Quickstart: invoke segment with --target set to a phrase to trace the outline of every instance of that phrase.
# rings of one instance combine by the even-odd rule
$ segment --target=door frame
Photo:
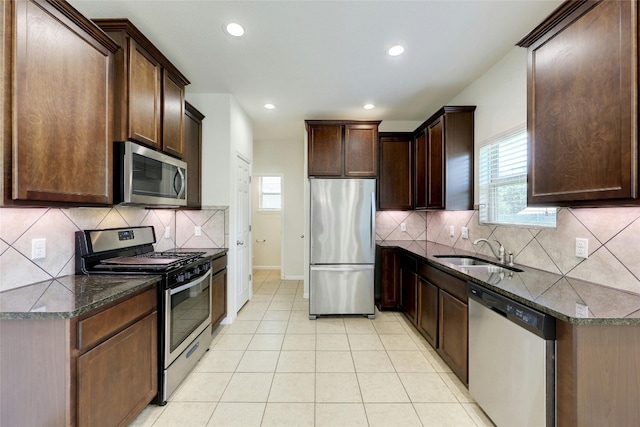
[[[249,195],[247,199],[249,214],[248,219],[249,223],[248,240],[248,248],[246,248],[249,254],[245,267],[245,269],[242,273],[249,278],[248,289],[248,298],[247,302],[253,297],[252,258],[253,247],[252,242],[251,215],[251,202],[252,180],[251,182],[252,165],[251,161],[245,156],[236,151],[235,164],[234,183],[233,187],[235,208],[233,234],[230,238],[230,246],[234,245],[233,240],[237,238],[238,230],[241,225],[238,220],[240,205],[238,202],[238,193],[239,189],[238,180],[238,170],[241,162],[246,163],[248,169],[249,183]],[[244,304],[240,304],[238,300],[238,293],[241,289],[234,288],[234,307],[236,316],[240,309]],[[240,252],[235,244],[234,254],[236,263],[240,264]],[[236,277],[236,286],[242,288],[242,277]],[[234,275],[238,276],[238,268],[236,264]]]
[[[280,216],[280,233],[279,237],[280,241],[280,259],[279,268],[281,272],[280,280],[284,280],[284,230],[285,200],[285,182],[283,173],[271,173],[265,172],[252,175],[252,179],[254,178],[258,179],[265,176],[272,177],[280,177],[281,181],[281,207],[279,212]],[[259,202],[260,193],[259,182],[256,187],[252,187],[252,191],[257,188],[258,194],[258,204]],[[252,218],[252,224],[255,223],[253,216]],[[253,253],[253,245],[252,247],[252,255]],[[260,212],[257,209],[256,212]],[[267,267],[266,269],[271,269]],[[253,206],[252,211],[253,213]]]

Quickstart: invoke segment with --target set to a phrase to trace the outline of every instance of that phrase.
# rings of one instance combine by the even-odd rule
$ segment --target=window
[[[281,211],[282,195],[282,185],[280,176],[261,176],[259,179],[259,211]]]
[[[479,171],[479,219],[480,223],[519,225],[541,227],[556,227],[556,208],[527,208],[527,134],[524,125],[518,128],[500,135],[488,141],[480,148]]]

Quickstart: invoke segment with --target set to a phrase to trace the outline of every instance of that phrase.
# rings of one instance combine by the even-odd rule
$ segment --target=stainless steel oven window
[[[176,288],[165,291],[166,299],[165,346],[166,366],[173,362],[206,327],[211,323],[211,295],[210,291],[211,277],[211,271],[208,271],[204,276]]]

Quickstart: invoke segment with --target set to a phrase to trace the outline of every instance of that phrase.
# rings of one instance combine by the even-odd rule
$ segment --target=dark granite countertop
[[[76,317],[110,303],[160,280],[160,275],[151,275],[91,274],[89,275],[71,275],[40,282],[6,291],[0,293],[0,319],[60,319]],[[173,251],[186,252],[204,252],[203,257],[213,260],[227,254],[228,248],[209,249],[205,248],[180,248]]]
[[[434,256],[451,254],[472,256],[493,262],[493,260],[477,254],[426,241],[378,241],[377,244],[382,247],[400,248],[457,277],[476,283],[535,309],[551,315],[560,320],[579,325],[596,325],[600,324],[635,325],[640,324],[640,295],[630,293],[577,279],[567,277],[520,265],[514,266],[524,271],[516,272],[503,268],[492,272],[459,266],[444,262]],[[589,318],[576,317],[576,302],[589,307]]]
[[[93,275],[71,275],[40,282],[6,291],[0,293],[0,319],[62,319],[76,317],[107,304],[161,280],[159,275],[109,275],[95,274]]]

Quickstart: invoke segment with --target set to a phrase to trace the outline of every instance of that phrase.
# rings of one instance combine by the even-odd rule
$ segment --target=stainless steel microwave
[[[130,141],[115,142],[114,159],[115,168],[114,173],[114,199],[117,204],[126,204],[152,206],[187,206],[187,163],[175,158],[149,148],[142,146]]]

